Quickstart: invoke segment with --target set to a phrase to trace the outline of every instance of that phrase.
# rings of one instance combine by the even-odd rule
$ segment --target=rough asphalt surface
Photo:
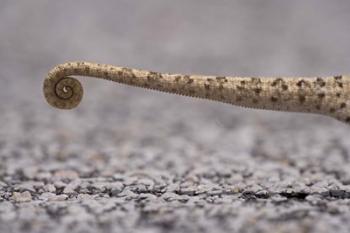
[[[46,72],[58,63],[75,60],[84,60],[168,72],[232,75],[329,75],[350,73],[350,5],[349,1],[305,0],[285,1],[169,1],[160,0],[142,1],[25,1],[1,0],[0,6],[0,232],[245,232],[350,232],[350,127],[327,117],[312,115],[249,110],[218,103],[164,94],[81,77],[85,92],[84,100],[77,109],[70,111],[53,109],[45,101],[42,94],[42,82]]]

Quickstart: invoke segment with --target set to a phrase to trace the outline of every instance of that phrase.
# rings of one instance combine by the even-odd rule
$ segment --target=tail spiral
[[[62,109],[71,109],[76,107],[81,102],[83,95],[83,89],[81,83],[77,79],[70,77],[64,76],[62,77],[58,76],[53,77],[45,79],[43,87],[44,95],[47,101],[51,106]]]

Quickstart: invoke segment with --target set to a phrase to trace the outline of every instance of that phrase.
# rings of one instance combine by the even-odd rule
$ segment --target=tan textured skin
[[[215,76],[191,75],[171,74],[120,67],[109,65],[84,62],[71,62],[59,65],[52,69],[44,81],[43,89],[47,102],[52,106],[63,109],[71,109],[77,106],[81,101],[83,94],[83,88],[78,80],[69,76],[75,75],[95,77],[129,85],[182,95],[208,99],[245,107],[295,112],[303,112],[323,114],[333,117],[339,120],[350,124],[350,76],[308,77],[237,77]]]

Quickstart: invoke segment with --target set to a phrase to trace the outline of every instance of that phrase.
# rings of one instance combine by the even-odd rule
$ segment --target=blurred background
[[[54,109],[46,103],[42,93],[42,83],[48,71],[56,65],[69,61],[89,61],[171,73],[243,76],[320,76],[350,73],[350,1],[302,0],[287,1],[269,0],[173,1],[167,0],[125,1],[51,1],[37,0],[33,1],[1,0],[0,7],[0,230],[10,232],[92,232],[96,231],[151,232],[175,231],[180,232],[232,232],[246,230],[252,232],[270,232],[272,228],[284,232],[297,231],[312,232],[349,231],[349,216],[350,178],[349,153],[350,148],[349,127],[328,117],[306,114],[251,110],[224,104],[155,92],[84,77],[80,77],[86,94],[78,108],[68,111]]]

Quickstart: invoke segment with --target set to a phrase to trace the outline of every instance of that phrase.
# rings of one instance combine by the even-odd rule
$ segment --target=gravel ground
[[[30,1],[2,0],[0,6],[0,232],[229,232],[350,232],[350,127],[330,118],[308,114],[286,113],[250,110],[213,102],[170,95],[128,87],[104,81],[81,78],[86,93],[83,101],[77,109],[70,111],[52,109],[44,100],[41,88],[45,73],[56,64],[73,60],[85,60],[169,72],[232,75],[323,75],[349,73],[350,55],[350,2],[328,0],[263,1],[169,1],[160,0],[140,1]]]

